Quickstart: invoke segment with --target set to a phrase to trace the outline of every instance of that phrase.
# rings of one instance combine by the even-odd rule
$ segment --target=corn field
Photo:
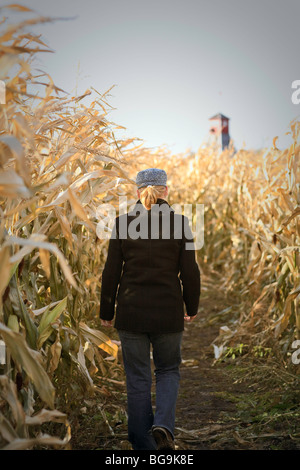
[[[202,145],[195,154],[174,155],[165,147],[149,151],[137,138],[116,139],[116,131],[122,127],[108,119],[110,89],[103,94],[92,88],[80,96],[72,96],[57,87],[49,75],[35,69],[34,58],[41,51],[51,51],[38,35],[23,32],[29,25],[46,23],[51,18],[34,18],[11,26],[2,20],[0,38],[0,79],[6,84],[6,103],[0,106],[0,336],[1,340],[0,389],[0,445],[2,449],[68,448],[72,433],[67,410],[71,410],[73,397],[92,394],[103,387],[102,378],[117,379],[119,370],[117,342],[101,329],[98,317],[102,270],[106,259],[108,242],[97,237],[97,224],[102,221],[98,209],[101,204],[110,203],[118,210],[119,196],[126,196],[129,206],[137,201],[135,179],[137,171],[149,167],[163,167],[168,174],[169,204],[204,204],[204,245],[197,253],[199,266],[215,273],[225,292],[238,292],[241,302],[232,311],[232,320],[216,340],[217,358],[223,355],[228,347],[241,343],[272,348],[283,363],[287,362],[286,355],[295,339],[300,339],[300,321],[299,300],[300,288],[299,267],[300,226],[299,121],[292,122],[289,129],[294,143],[288,148],[279,151],[274,135],[273,148],[256,151],[239,150],[235,153],[232,147],[220,153],[213,147]],[[45,422],[55,430],[54,434],[43,431]]]

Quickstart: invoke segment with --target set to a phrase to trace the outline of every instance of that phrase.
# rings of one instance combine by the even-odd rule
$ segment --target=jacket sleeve
[[[114,318],[115,302],[118,286],[120,281],[123,263],[123,258],[120,239],[118,234],[117,223],[118,217],[117,217],[114,224],[111,237],[109,242],[107,258],[102,274],[101,294],[100,301],[100,318],[109,321]]]
[[[179,262],[180,279],[182,284],[182,293],[184,302],[186,306],[186,312],[188,316],[194,316],[197,314],[201,290],[201,281],[200,270],[195,257],[195,249],[192,232],[189,225],[189,219],[185,216],[183,216],[183,234]]]

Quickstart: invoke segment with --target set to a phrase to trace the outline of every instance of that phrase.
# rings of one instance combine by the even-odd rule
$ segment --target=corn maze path
[[[280,429],[254,434],[251,422],[253,415],[241,414],[239,405],[247,404],[251,413],[251,402],[252,384],[235,380],[234,374],[229,373],[229,368],[234,369],[236,363],[216,362],[212,345],[219,333],[219,328],[227,323],[221,317],[218,321],[218,314],[237,300],[230,298],[219,288],[217,279],[201,272],[202,290],[198,315],[192,323],[186,323],[183,336],[182,349],[181,381],[177,405],[175,435],[176,450],[250,450],[299,449],[299,440],[295,441],[286,430]],[[72,424],[71,448],[77,450],[132,450],[127,438],[125,375],[118,381],[106,385],[106,395],[100,395],[97,400],[85,400],[85,413],[78,416]],[[153,385],[153,404],[154,402],[154,383]]]

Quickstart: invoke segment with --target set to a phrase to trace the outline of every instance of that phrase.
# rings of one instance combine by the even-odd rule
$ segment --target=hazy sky
[[[300,115],[300,105],[293,104],[291,83],[300,78],[300,26],[300,0],[70,0],[18,0],[20,4],[31,7],[39,14],[73,19],[30,27],[31,31],[41,34],[55,54],[39,54],[38,65],[51,75],[56,85],[73,94],[76,87],[79,94],[92,86],[102,93],[115,84],[108,102],[116,109],[108,115],[111,120],[127,128],[126,136],[143,138],[147,146],[167,145],[173,151],[197,150],[207,135],[209,127],[208,117],[220,112],[230,117],[230,134],[237,147],[256,148],[271,144],[274,135],[280,135],[279,147],[289,142],[284,135],[292,119]],[[32,16],[27,13],[12,13],[5,9],[5,15],[12,19],[23,19]]]

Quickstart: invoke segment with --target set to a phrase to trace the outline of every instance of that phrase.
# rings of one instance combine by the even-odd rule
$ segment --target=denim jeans
[[[181,348],[182,332],[162,334],[144,333],[135,333],[122,330],[118,330],[119,337],[121,342],[123,359],[126,376],[128,413],[128,437],[134,450],[155,450],[157,446],[151,432],[152,426],[162,426],[169,430],[174,438],[175,416],[176,402],[178,393],[180,377],[179,368],[181,361]],[[152,343],[156,387],[155,415],[153,412],[151,397],[152,374],[151,370],[150,347]]]

